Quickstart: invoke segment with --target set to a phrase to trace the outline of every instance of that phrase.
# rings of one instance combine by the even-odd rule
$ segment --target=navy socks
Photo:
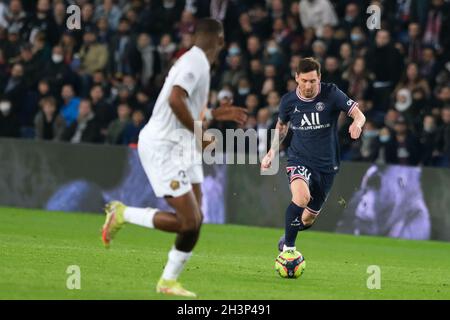
[[[285,245],[288,247],[294,247],[298,231],[304,230],[308,228],[303,225],[301,218],[304,208],[297,206],[292,201],[286,210],[285,221]]]

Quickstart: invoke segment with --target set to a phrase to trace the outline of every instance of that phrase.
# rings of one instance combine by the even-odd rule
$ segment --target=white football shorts
[[[193,159],[193,153],[195,148],[187,148],[180,143],[163,140],[152,140],[140,139],[138,145],[138,152],[141,163],[153,189],[156,197],[167,197],[165,196],[177,197],[185,194],[192,189],[192,184],[198,184],[202,183],[204,178],[201,160],[201,153],[196,154],[197,158]]]

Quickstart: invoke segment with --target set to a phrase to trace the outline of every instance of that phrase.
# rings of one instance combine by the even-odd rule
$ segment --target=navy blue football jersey
[[[330,83],[321,83],[318,94],[313,99],[305,99],[301,97],[297,89],[284,95],[281,100],[279,110],[279,118],[284,123],[290,123],[290,128],[293,132],[292,138],[288,150],[288,162],[304,165],[325,173],[337,172],[340,164],[339,144],[337,132],[337,122],[340,112],[343,111],[349,115],[358,104],[351,99],[334,84]]]

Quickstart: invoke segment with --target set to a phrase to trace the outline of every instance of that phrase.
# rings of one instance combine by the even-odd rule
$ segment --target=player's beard
[[[318,88],[312,88],[309,90],[305,89],[303,92],[300,90],[301,95],[305,98],[309,99],[314,97],[317,93],[318,92]]]

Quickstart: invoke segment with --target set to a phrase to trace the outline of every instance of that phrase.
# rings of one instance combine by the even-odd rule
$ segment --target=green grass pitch
[[[300,233],[297,243],[298,248],[304,255],[307,262],[305,274],[299,279],[282,279],[274,272],[274,260],[277,254],[276,245],[282,230],[278,229],[249,227],[230,225],[205,225],[193,256],[180,280],[189,289],[198,293],[201,299],[450,299],[450,243],[427,241],[410,241],[373,237],[357,237],[310,231]],[[128,225],[121,231],[109,250],[104,249],[101,243],[99,230],[103,222],[103,215],[73,214],[32,210],[0,208],[0,299],[168,299],[155,293],[155,285],[161,273],[174,238],[173,234]],[[71,265],[79,265],[81,273],[81,290],[66,289],[67,268]],[[378,265],[381,270],[381,289],[367,289],[368,276],[367,267],[371,265]]]

